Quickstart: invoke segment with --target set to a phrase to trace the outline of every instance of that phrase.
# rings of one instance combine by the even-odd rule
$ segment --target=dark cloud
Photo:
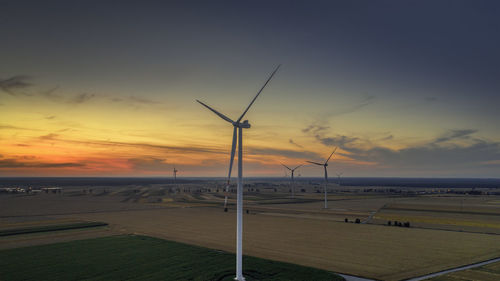
[[[327,146],[337,146],[342,148],[349,144],[359,140],[359,138],[355,137],[350,137],[343,135],[338,135],[334,137],[323,137],[319,135],[316,135],[315,138],[323,144]]]
[[[289,143],[294,145],[300,148],[303,148],[303,146],[299,144],[294,141],[292,140],[294,139],[289,139]]]
[[[39,137],[39,139],[44,140],[53,140],[59,136],[58,134],[50,133],[49,134],[42,136]]]
[[[437,144],[438,143],[446,142],[451,140],[460,139],[469,139],[471,135],[477,132],[477,130],[471,129],[465,129],[461,130],[451,130],[445,134],[441,137],[437,138],[433,143]]]
[[[395,168],[411,168],[442,169],[446,170],[458,167],[474,167],[486,162],[492,162],[500,160],[500,143],[483,141],[476,140],[474,143],[464,146],[452,145],[440,146],[430,143],[421,146],[411,147],[399,150],[393,150],[381,147],[376,147],[365,150],[357,149],[354,153],[348,155],[355,160],[367,161],[389,166]]]
[[[133,96],[131,96],[129,97],[130,101],[131,101],[139,103],[148,104],[154,104],[158,103],[158,102],[144,98]]]
[[[389,135],[385,137],[380,139],[382,141],[390,140],[394,139],[394,137],[391,133],[391,135]]]
[[[321,156],[317,154],[318,153],[307,151],[297,151],[284,149],[266,148],[258,148],[252,147],[254,148],[249,148],[249,154],[260,155],[271,155],[282,156],[286,157],[293,158],[312,159]]]
[[[86,102],[91,99],[95,97],[95,94],[82,93],[82,94],[77,95],[67,101],[69,103],[80,104]]]
[[[162,171],[166,172],[170,170],[174,166],[170,163],[166,163],[166,159],[164,159],[153,157],[142,157],[138,158],[133,158],[126,160],[133,165],[134,169],[138,170],[155,171]]]
[[[78,163],[67,162],[61,163],[56,163],[40,162],[32,161],[26,162],[22,162],[16,159],[0,159],[0,169],[5,168],[57,168],[78,167],[82,167],[86,164]]]
[[[21,127],[9,125],[0,124],[0,130],[3,129],[7,129],[24,130],[28,130],[39,131],[39,129],[34,129]]]
[[[29,76],[21,75],[17,75],[19,76],[14,76],[10,78],[4,79],[0,79],[0,90],[11,95],[15,96],[20,94],[25,95],[29,95],[26,93],[20,92],[19,90],[27,88],[33,85],[27,81],[32,78]]]
[[[326,130],[330,128],[328,126],[316,125],[309,125],[309,126],[301,130],[304,133],[308,133],[317,134]]]
[[[415,171],[425,171],[425,173],[449,171],[468,171],[468,169],[476,171],[485,167],[492,169],[496,163],[500,163],[500,142],[484,140],[473,136],[478,131],[474,129],[456,129],[448,131],[442,135],[428,141],[422,144],[411,146],[401,149],[391,149],[381,146],[372,146],[368,148],[366,145],[373,143],[368,139],[364,139],[360,137],[340,135],[330,136],[325,136],[323,131],[315,135],[308,133],[323,145],[340,147],[343,151],[338,153],[350,159],[374,164],[373,170],[384,169],[398,173],[405,170],[412,173]],[[379,140],[380,141],[394,139],[392,134]],[[491,173],[484,168],[486,173]],[[313,128],[316,126],[311,126],[307,128]]]
[[[81,104],[86,102],[96,97],[96,95],[95,94],[83,93],[68,97],[69,96],[62,95],[58,93],[59,91],[59,86],[58,86],[48,90],[40,92],[40,96],[44,97],[52,101],[57,103],[76,104]]]

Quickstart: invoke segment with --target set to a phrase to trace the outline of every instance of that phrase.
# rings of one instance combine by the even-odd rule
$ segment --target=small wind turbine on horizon
[[[292,191],[292,198],[294,198],[294,191],[295,187],[294,182],[294,174],[295,170],[304,165],[302,164],[292,169],[282,163],[281,163],[285,168],[291,171],[291,175]]]
[[[178,171],[175,167],[175,164],[173,168],[174,183],[176,183],[176,176]]]
[[[341,172],[339,173],[337,173],[338,179],[338,184],[340,187],[341,180],[340,182],[341,178],[341,176],[344,174]]]
[[[332,156],[335,152],[337,148],[338,147],[336,147],[328,158],[325,162],[326,163],[321,163],[310,161],[306,161],[306,162],[324,167],[324,176],[325,180],[324,193],[324,207],[326,210],[327,206],[327,190],[328,178],[328,174],[327,170],[328,162]]]
[[[234,128],[233,133],[231,152],[229,170],[228,174],[227,189],[229,188],[229,185],[236,147],[236,143],[238,139],[238,170],[237,193],[237,211],[236,256],[236,275],[235,280],[241,281],[245,280],[242,273],[242,230],[243,196],[242,166],[243,148],[242,138],[243,136],[242,132],[244,128],[247,129],[251,127],[247,120],[241,121],[242,119],[266,86],[273,77],[280,67],[282,65],[278,65],[278,67],[272,72],[270,76],[242,114],[236,121],[234,121],[223,114],[210,107],[197,99],[197,102],[204,106],[224,120],[232,124]],[[226,194],[225,206],[227,202],[227,196]]]

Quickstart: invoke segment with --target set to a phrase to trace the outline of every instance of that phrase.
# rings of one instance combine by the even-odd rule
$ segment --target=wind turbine
[[[237,235],[236,244],[236,275],[235,280],[241,281],[245,280],[242,273],[242,225],[243,193],[242,170],[243,145],[242,141],[243,129],[247,129],[251,127],[247,120],[241,121],[242,119],[266,86],[273,77],[281,65],[277,65],[279,66],[272,72],[270,76],[242,114],[236,121],[234,121],[223,114],[217,111],[199,100],[196,101],[201,104],[224,120],[232,124],[234,128],[233,133],[232,144],[228,177],[228,187],[231,174],[236,146],[236,142],[238,139],[238,170],[237,193],[237,230],[236,237]],[[227,202],[227,196],[225,201]]]
[[[309,163],[321,166],[325,167],[324,168],[325,185],[324,190],[324,207],[326,210],[327,206],[327,193],[328,175],[327,170],[328,162],[332,156],[335,152],[337,148],[338,147],[336,147],[328,158],[325,162],[326,163],[321,163],[309,161],[306,161]]]
[[[292,169],[287,166],[283,164],[282,164],[285,168],[291,171],[291,175],[292,189],[292,198],[294,198],[294,186],[295,188],[294,181],[294,174],[295,170],[304,165],[302,164]]]
[[[340,184],[341,180],[340,182],[341,176],[344,174],[341,172],[339,173],[337,173],[338,179],[338,184],[340,187]]]
[[[176,176],[178,171],[175,167],[175,165],[173,169],[174,181],[174,185],[176,182]]]

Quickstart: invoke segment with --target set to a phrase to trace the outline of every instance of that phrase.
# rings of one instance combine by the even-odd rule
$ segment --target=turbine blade
[[[226,189],[225,199],[224,204],[224,208],[228,207],[227,206],[227,202],[230,184],[230,181],[233,164],[236,147],[237,131],[237,127],[234,127],[233,134],[232,144],[231,151],[230,162],[228,175]]]
[[[304,165],[305,164],[302,164],[298,166],[291,170],[295,170]]]
[[[292,171],[292,169],[291,169],[287,166],[281,163],[281,164],[289,170]]]
[[[241,120],[245,115],[249,109],[252,105],[263,90],[267,85],[279,68],[280,68],[281,64],[272,72],[272,73],[265,83],[251,102],[240,117],[238,119],[236,122],[237,123],[241,121]]]
[[[202,102],[198,100],[196,100],[196,101],[204,106],[213,112],[226,121],[232,124],[233,123],[235,123],[232,120],[223,114],[219,112]]]
[[[324,166],[324,164],[310,161],[306,161],[306,162],[318,165],[323,166]]]
[[[237,132],[237,127],[234,127],[233,134],[233,136],[231,150],[230,162],[228,176],[228,184],[231,177],[232,168],[234,160],[235,152],[236,148]]]
[[[338,148],[337,146],[328,158],[325,163],[326,165],[330,159],[337,149]]]

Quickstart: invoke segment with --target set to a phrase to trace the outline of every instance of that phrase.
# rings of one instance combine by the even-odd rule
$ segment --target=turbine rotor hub
[[[243,122],[235,123],[237,122],[233,123],[234,126],[242,128],[250,128],[251,126],[248,121],[249,120],[244,120]]]

